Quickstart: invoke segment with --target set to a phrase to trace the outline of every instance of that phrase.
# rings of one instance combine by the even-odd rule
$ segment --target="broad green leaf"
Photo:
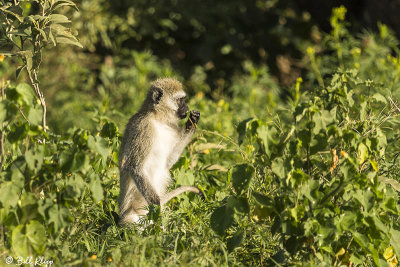
[[[65,15],[59,14],[52,14],[48,17],[50,22],[55,23],[67,23],[71,22]]]
[[[21,83],[16,86],[16,91],[20,94],[25,105],[30,106],[28,107],[32,106],[33,100],[36,96],[35,95],[32,87],[25,83]]]
[[[1,101],[0,104],[0,124],[6,120],[7,116],[7,106],[8,106],[6,102],[5,101]]]
[[[313,203],[317,202],[319,198],[319,185],[318,181],[311,179],[309,179],[309,180],[305,182],[303,186],[301,188],[301,194],[302,194],[306,197]]]
[[[70,212],[69,212],[67,208],[56,205],[53,205],[48,211],[49,216],[49,220],[48,222],[49,224],[53,223],[54,229],[56,233],[61,229],[67,226],[69,222],[71,222]]]
[[[360,190],[358,189],[353,196],[354,198],[354,199],[358,200],[361,205],[368,211],[373,207],[375,199],[374,193],[369,190]]]
[[[16,127],[10,131],[7,137],[11,144],[12,143],[16,143],[17,141],[25,139],[28,133],[29,129],[29,127],[27,123],[24,123]]]
[[[176,182],[177,184],[182,185],[193,185],[195,180],[194,174],[193,173],[182,168],[177,170],[176,171],[174,176],[176,180]]]
[[[17,205],[19,198],[20,188],[19,188],[10,181],[8,181],[0,184],[0,201],[5,208],[7,209],[11,207],[15,207]]]
[[[319,152],[324,151],[326,150],[328,143],[328,137],[324,134],[320,133],[314,136],[313,137],[310,144],[310,155],[313,155]]]
[[[284,164],[285,164],[282,158],[277,158],[272,162],[271,166],[273,174],[274,172],[279,178],[283,179],[286,178],[286,172],[287,174]]]
[[[280,142],[279,138],[278,133],[275,127],[270,127],[266,125],[262,125],[257,128],[257,133],[259,138],[262,140],[267,157],[271,157],[272,153],[277,151],[276,145]]]
[[[65,6],[69,6],[73,8],[77,11],[79,11],[79,10],[74,2],[69,0],[54,0],[54,4],[52,5],[52,9],[55,10],[61,7]]]
[[[257,192],[252,192],[252,194],[255,200],[260,204],[264,206],[268,206],[271,205],[271,199],[265,195],[262,194]]]
[[[39,254],[43,253],[47,242],[46,231],[43,225],[37,221],[33,220],[28,224],[26,226],[26,235],[29,241],[29,243],[38,254]]]
[[[91,149],[95,152],[101,155],[104,161],[106,161],[109,152],[108,143],[105,139],[99,136],[89,136],[87,142],[89,148]]]
[[[333,109],[329,111],[327,110],[322,110],[319,112],[317,112],[314,114],[312,119],[315,124],[313,131],[314,134],[318,134],[321,130],[326,130],[326,129],[329,124],[334,122],[336,118],[336,108]]]
[[[367,146],[362,143],[360,145],[359,143],[358,150],[358,163],[361,164],[365,162],[368,158],[368,150]]]
[[[400,183],[397,181],[393,179],[388,178],[381,176],[378,177],[378,178],[380,182],[385,182],[383,183],[391,185],[393,189],[399,192],[400,192]]]
[[[22,70],[26,68],[26,65],[21,65],[23,66],[19,66],[16,71],[16,78],[18,78]]]
[[[213,211],[210,221],[211,227],[217,234],[222,235],[223,235],[226,230],[233,224],[234,220],[234,210],[226,205],[224,205]]]
[[[41,125],[43,114],[43,109],[39,105],[35,105],[29,109],[28,117],[27,117],[30,123],[34,125]]]
[[[370,163],[374,170],[378,173],[379,171],[378,163],[376,161],[373,157],[370,157],[369,162],[370,160]]]
[[[27,257],[28,256],[30,251],[28,242],[28,238],[26,234],[26,229],[25,225],[17,225],[12,232],[11,239],[11,243],[12,249],[16,255],[23,257]]]
[[[235,248],[239,247],[243,239],[244,234],[243,231],[236,231],[233,236],[227,239],[227,248],[229,252],[232,252]]]
[[[230,196],[227,200],[227,206],[232,209],[234,210],[235,214],[241,214],[243,215],[248,213],[250,209],[247,199],[243,197]]]
[[[81,171],[82,173],[86,173],[90,168],[90,162],[89,157],[86,153],[82,151],[79,151],[75,153],[74,152],[72,164],[70,171],[72,172]]]
[[[80,42],[75,38],[60,37],[58,36],[54,39],[56,39],[56,43],[60,43],[69,44],[77,46],[81,48],[83,48],[82,44],[80,44]]]
[[[248,118],[248,119],[241,121],[237,127],[237,131],[239,135],[238,140],[239,146],[243,141],[244,139],[246,134],[247,124],[250,121],[254,119],[252,118]]]
[[[85,152],[79,151],[74,153],[73,151],[66,150],[60,153],[59,163],[61,168],[64,172],[73,172],[82,171],[82,173],[86,173],[89,169],[90,168],[89,157]]]
[[[374,99],[378,102],[382,102],[382,103],[386,104],[387,102],[386,98],[381,94],[380,93],[376,93],[371,97]]]
[[[101,132],[101,136],[104,137],[112,138],[117,137],[118,132],[118,128],[116,124],[113,122],[106,122],[102,128]]]
[[[93,198],[95,201],[97,203],[103,200],[104,196],[103,194],[103,190],[100,179],[97,175],[93,174],[92,174],[90,178],[90,182],[89,187],[92,193]]]
[[[355,212],[349,211],[345,211],[344,213],[340,215],[340,216],[335,224],[339,231],[339,233],[342,233],[346,231],[350,231],[350,230],[354,229],[354,226],[357,220],[357,213]]]
[[[44,146],[38,146],[38,148],[34,150],[33,149],[29,150],[25,153],[25,159],[30,170],[34,171],[36,174],[41,168],[43,163],[44,153]]]
[[[390,242],[396,252],[396,254],[399,258],[400,252],[400,231],[392,228],[390,231],[391,238]]]
[[[231,176],[232,180],[232,185],[235,190],[235,192],[239,195],[243,193],[247,190],[251,180],[255,173],[255,169],[251,165],[245,164],[239,164],[241,165],[237,165],[233,168]]]

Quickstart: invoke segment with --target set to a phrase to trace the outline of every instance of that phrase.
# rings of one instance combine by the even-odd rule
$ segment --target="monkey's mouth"
[[[189,111],[189,109],[186,105],[185,107],[183,107],[179,109],[178,108],[177,114],[180,119],[182,119],[186,118]]]

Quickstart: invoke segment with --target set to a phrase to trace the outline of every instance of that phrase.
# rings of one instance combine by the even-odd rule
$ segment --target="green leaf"
[[[38,148],[34,150],[28,150],[25,154],[25,159],[30,170],[34,171],[36,174],[41,168],[43,163],[44,153],[44,147],[42,146],[38,146]]]
[[[372,190],[360,190],[358,189],[353,196],[354,198],[354,199],[358,200],[361,205],[368,211],[373,207],[375,201],[375,197],[373,192],[370,191]]]
[[[74,37],[75,38],[69,37],[71,38],[64,37],[60,37],[58,36],[54,39],[56,39],[56,43],[60,43],[69,44],[77,46],[81,48],[83,48],[82,44],[80,44],[80,42]]]
[[[16,255],[23,257],[27,257],[29,254],[29,249],[28,238],[26,234],[26,229],[25,225],[17,225],[12,232],[11,239],[11,243],[12,249]]]
[[[256,201],[260,204],[264,206],[268,206],[271,205],[271,199],[265,195],[262,194],[257,192],[252,192],[252,195]]]
[[[178,185],[193,185],[195,180],[194,174],[193,173],[182,168],[181,169],[177,169],[174,176]]]
[[[20,140],[25,139],[27,135],[29,130],[29,126],[25,123],[22,124],[16,127],[10,131],[7,137],[10,142],[11,143],[15,143]]]
[[[16,71],[16,78],[18,78],[22,70],[26,68],[26,65],[22,65],[24,66],[19,66]]]
[[[25,83],[21,83],[16,86],[16,91],[18,92],[22,99],[25,104],[26,105],[30,107],[33,103],[33,99],[36,97],[35,95],[32,87]]]
[[[280,142],[279,138],[278,133],[275,127],[270,127],[266,125],[262,125],[257,128],[257,133],[259,138],[262,140],[267,157],[271,157],[272,153],[277,151],[276,145]]]
[[[217,234],[222,235],[224,234],[225,230],[226,230],[233,224],[234,220],[234,210],[226,205],[225,205],[218,208],[212,213],[210,221],[211,227]]]
[[[48,213],[49,215],[49,219],[48,224],[53,224],[55,232],[57,233],[62,228],[66,227],[71,220],[70,214],[67,208],[56,205],[54,205],[49,209]]]
[[[71,173],[73,172],[82,171],[82,173],[86,173],[89,169],[90,167],[89,156],[85,153],[81,151],[75,152],[67,150],[62,152],[61,152],[59,160],[60,168],[61,166],[62,171]]]
[[[393,179],[388,178],[381,176],[378,177],[378,178],[380,182],[385,182],[383,183],[391,185],[393,189],[399,192],[400,192],[400,183],[397,181]]]
[[[249,123],[250,123],[257,119],[252,118],[248,118],[248,119],[241,121],[237,127],[237,131],[239,135],[238,140],[239,145],[243,143],[246,133],[247,128]]]
[[[227,200],[227,206],[232,209],[235,213],[235,214],[242,215],[249,213],[250,209],[247,199],[244,197],[229,196]]]
[[[381,102],[385,104],[387,103],[387,101],[385,97],[379,93],[376,93],[371,97],[378,102]]]
[[[232,252],[235,248],[239,247],[243,239],[244,234],[243,231],[237,231],[233,236],[227,239],[227,248],[229,252]]]
[[[113,122],[106,122],[102,128],[101,132],[101,136],[104,137],[112,138],[117,137],[118,133],[118,129],[117,125]]]
[[[369,160],[371,165],[375,171],[376,172],[377,172],[378,174],[379,170],[378,164],[375,159],[371,156]]]
[[[55,23],[67,23],[71,22],[65,15],[59,14],[52,14],[48,17],[50,22]]]
[[[232,171],[231,178],[232,176],[232,185],[235,190],[235,192],[239,195],[243,193],[247,190],[251,180],[255,173],[255,169],[251,165],[245,164],[241,164],[235,166]]]
[[[7,116],[7,106],[8,106],[6,102],[5,101],[1,101],[0,104],[0,124],[6,120]]]
[[[359,143],[358,150],[358,163],[360,164],[364,163],[367,158],[368,160],[368,150],[367,146],[362,143],[360,145]]]
[[[338,220],[335,224],[338,229],[339,233],[342,233],[346,231],[351,231],[349,230],[354,229],[354,226],[357,220],[357,214],[354,212],[346,211],[342,214],[341,214]]]
[[[34,125],[41,125],[43,114],[43,110],[41,106],[35,105],[29,109],[28,117],[27,117],[30,123]]]
[[[55,0],[53,5],[52,8],[54,10],[55,10],[61,7],[65,6],[69,6],[73,8],[77,11],[79,11],[79,10],[74,2],[69,0]]]
[[[286,178],[286,173],[287,173],[285,168],[283,159],[282,158],[278,158],[274,160],[271,165],[272,172],[276,174],[279,178],[283,179]]]
[[[312,119],[315,124],[315,128],[314,126],[313,131],[314,134],[318,134],[321,130],[326,130],[327,126],[329,124],[334,122],[336,118],[336,108],[333,108],[333,109],[329,111],[327,110],[321,110],[320,112],[316,112],[313,117]]]
[[[103,195],[103,189],[102,187],[100,178],[97,175],[93,174],[92,174],[90,178],[90,182],[89,187],[92,193],[93,198],[95,201],[97,203],[103,200],[104,196]]]
[[[0,201],[5,208],[8,209],[11,207],[15,207],[17,205],[19,198],[20,188],[13,184],[11,181],[7,181],[0,184]]]
[[[99,136],[92,137],[94,136],[89,136],[87,141],[88,147],[94,151],[95,152],[101,155],[104,161],[106,161],[109,153],[108,142],[103,138]]]
[[[43,253],[47,242],[46,231],[43,225],[37,221],[33,220],[28,224],[26,226],[26,235],[28,239],[30,244],[37,253]]]
[[[396,256],[397,254],[399,258],[400,256],[400,231],[396,230],[392,228],[390,231],[391,238],[390,240],[391,244],[396,252]]]

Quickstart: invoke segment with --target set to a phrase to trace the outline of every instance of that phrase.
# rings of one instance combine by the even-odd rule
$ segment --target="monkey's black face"
[[[180,119],[184,119],[186,117],[187,113],[189,110],[189,109],[185,101],[185,98],[182,98],[178,99],[178,107],[177,114]]]

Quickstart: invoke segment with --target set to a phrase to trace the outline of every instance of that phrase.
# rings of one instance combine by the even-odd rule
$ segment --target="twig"
[[[1,155],[2,163],[5,156],[4,141],[5,137],[4,124],[5,126],[4,122],[2,122],[1,129],[1,136],[0,143],[1,151]],[[5,87],[5,80],[3,76],[2,80],[1,91],[2,100],[4,101],[5,99],[5,91],[4,93]]]
[[[37,82],[37,75],[36,70],[31,70],[33,71],[28,71],[28,75],[32,85],[34,88],[35,93],[39,99],[42,107],[43,113],[42,119],[42,123],[43,131],[46,132],[46,116],[47,110],[44,96],[42,92],[40,90],[39,86]]]
[[[400,112],[400,109],[397,105],[392,99],[390,96],[389,99],[391,103],[397,110],[398,111]]]

